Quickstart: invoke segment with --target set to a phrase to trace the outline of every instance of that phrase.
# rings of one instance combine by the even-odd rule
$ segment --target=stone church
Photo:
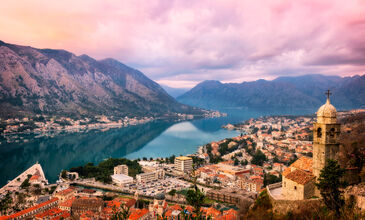
[[[329,92],[328,90],[326,103],[319,108],[317,112],[317,120],[314,124],[313,129],[313,158],[305,157],[300,158],[283,171],[282,176],[282,197],[287,200],[299,200],[308,199],[314,196],[320,197],[319,190],[315,187],[315,181],[319,176],[321,170],[325,167],[327,159],[337,159],[337,154],[339,150],[339,143],[340,125],[337,121],[337,116],[336,108],[330,103]]]

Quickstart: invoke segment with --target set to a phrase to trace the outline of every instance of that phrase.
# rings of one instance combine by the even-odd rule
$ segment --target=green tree
[[[190,206],[191,205],[194,208],[193,213],[192,213],[187,217],[189,218],[184,217],[184,219],[192,219],[201,220],[206,219],[203,217],[203,213],[201,212],[201,208],[204,202],[205,198],[205,194],[198,188],[197,183],[197,177],[194,172],[195,166],[192,172],[191,177],[193,181],[193,184],[192,188],[188,190],[186,196],[186,200]],[[193,214],[195,214],[195,215],[193,218]]]
[[[167,193],[170,195],[173,196],[176,194],[176,189],[173,189]]]
[[[281,176],[277,177],[277,176],[270,174],[266,174],[265,172],[264,177],[264,182],[263,180],[264,187],[266,186],[274,183],[281,182],[282,178]]]
[[[112,214],[111,220],[127,220],[129,217],[131,213],[130,210],[130,208],[125,206],[126,205],[121,205],[120,210],[117,210],[114,206],[113,216]]]
[[[173,156],[170,156],[169,161],[169,163],[173,164],[175,160],[175,155],[171,155]]]
[[[23,181],[20,187],[24,189],[24,188],[28,188],[30,186],[29,179],[28,177],[27,179]]]
[[[273,159],[274,164],[275,163],[279,163],[280,161],[276,155],[275,156]]]
[[[325,204],[328,208],[336,212],[337,215],[339,215],[340,211],[344,204],[344,200],[340,188],[344,187],[345,183],[341,179],[345,172],[335,160],[328,160],[326,166],[321,170],[320,175],[316,184],[319,190]]]
[[[257,150],[255,154],[254,154],[252,159],[251,162],[253,164],[257,165],[262,166],[263,164],[267,159],[265,155],[262,151],[258,150]]]
[[[234,166],[238,166],[239,165],[239,161],[236,157],[234,160]]]
[[[67,179],[67,171],[66,170],[62,170],[61,175],[61,176],[63,179]]]

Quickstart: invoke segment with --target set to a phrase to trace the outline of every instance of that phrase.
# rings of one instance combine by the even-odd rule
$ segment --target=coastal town
[[[66,219],[76,216],[80,219],[110,219],[115,213],[115,206],[120,208],[122,204],[130,210],[130,219],[154,219],[163,215],[171,219],[176,219],[182,215],[181,209],[191,213],[193,207],[189,205],[185,194],[195,183],[206,196],[202,210],[205,216],[210,216],[214,219],[236,219],[249,208],[259,194],[267,185],[281,181],[281,173],[298,158],[304,155],[311,156],[312,149],[311,138],[312,117],[296,116],[278,116],[276,117],[264,117],[248,120],[242,123],[234,125],[228,124],[225,129],[235,129],[241,131],[239,136],[209,143],[199,147],[196,153],[184,156],[172,156],[168,158],[144,158],[136,160],[141,171],[131,175],[133,168],[124,164],[113,166],[110,177],[110,182],[98,179],[98,177],[87,177],[84,169],[76,168],[61,172],[58,182],[49,184],[39,163],[35,165],[10,182],[0,190],[2,204],[6,204],[6,209],[2,208],[3,219],[22,219],[22,217],[31,215],[36,219]],[[101,118],[103,122],[110,123],[106,118]]]
[[[66,133],[87,132],[91,130],[98,130],[105,131],[114,128],[119,128],[141,124],[144,124],[153,121],[166,119],[180,121],[190,120],[201,117],[207,118],[224,117],[227,115],[218,111],[204,111],[204,114],[200,116],[189,114],[178,113],[164,117],[130,117],[126,116],[123,118],[117,118],[103,115],[99,115],[92,117],[86,117],[81,119],[77,119],[69,117],[61,117],[41,115],[37,115],[30,117],[0,119],[0,144],[11,143],[15,142],[16,143],[28,142],[30,138],[29,135],[33,135],[37,138],[45,136],[52,136]]]

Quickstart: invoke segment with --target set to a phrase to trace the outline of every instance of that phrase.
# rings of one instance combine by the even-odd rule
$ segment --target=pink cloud
[[[272,1],[239,1],[235,0],[217,1],[208,0],[196,1],[189,0],[159,1],[149,1],[145,0],[125,1],[111,0],[107,1],[85,0],[74,1],[68,0],[61,1],[29,0],[18,1],[4,0],[0,5],[0,37],[2,41],[44,48],[62,48],[78,54],[87,54],[98,59],[112,57],[141,70],[148,76],[156,81],[178,87],[191,86],[203,80],[214,79],[230,82],[237,82],[262,78],[270,79],[280,75],[295,75],[313,73],[344,75],[351,75],[365,72],[365,1],[322,0]]]

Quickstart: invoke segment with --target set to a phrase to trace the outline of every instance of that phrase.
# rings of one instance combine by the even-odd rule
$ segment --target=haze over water
[[[212,141],[217,141],[222,139],[239,135],[238,131],[230,131],[220,128],[227,123],[237,123],[248,119],[267,115],[298,114],[314,114],[314,109],[299,109],[281,110],[265,109],[258,111],[239,109],[221,110],[229,113],[228,117],[178,122],[157,121],[145,124],[127,127],[119,129],[111,129],[107,131],[90,131],[86,133],[77,133],[61,135],[54,137],[33,138],[27,143],[20,143],[4,144],[0,145],[0,182],[0,186],[2,186],[38,161],[42,166],[46,176],[50,183],[57,181],[60,170],[83,165],[90,162],[97,163],[109,157],[117,158],[124,157],[131,159],[157,157],[167,157],[173,155],[183,155],[195,153],[199,146],[203,145]]]

